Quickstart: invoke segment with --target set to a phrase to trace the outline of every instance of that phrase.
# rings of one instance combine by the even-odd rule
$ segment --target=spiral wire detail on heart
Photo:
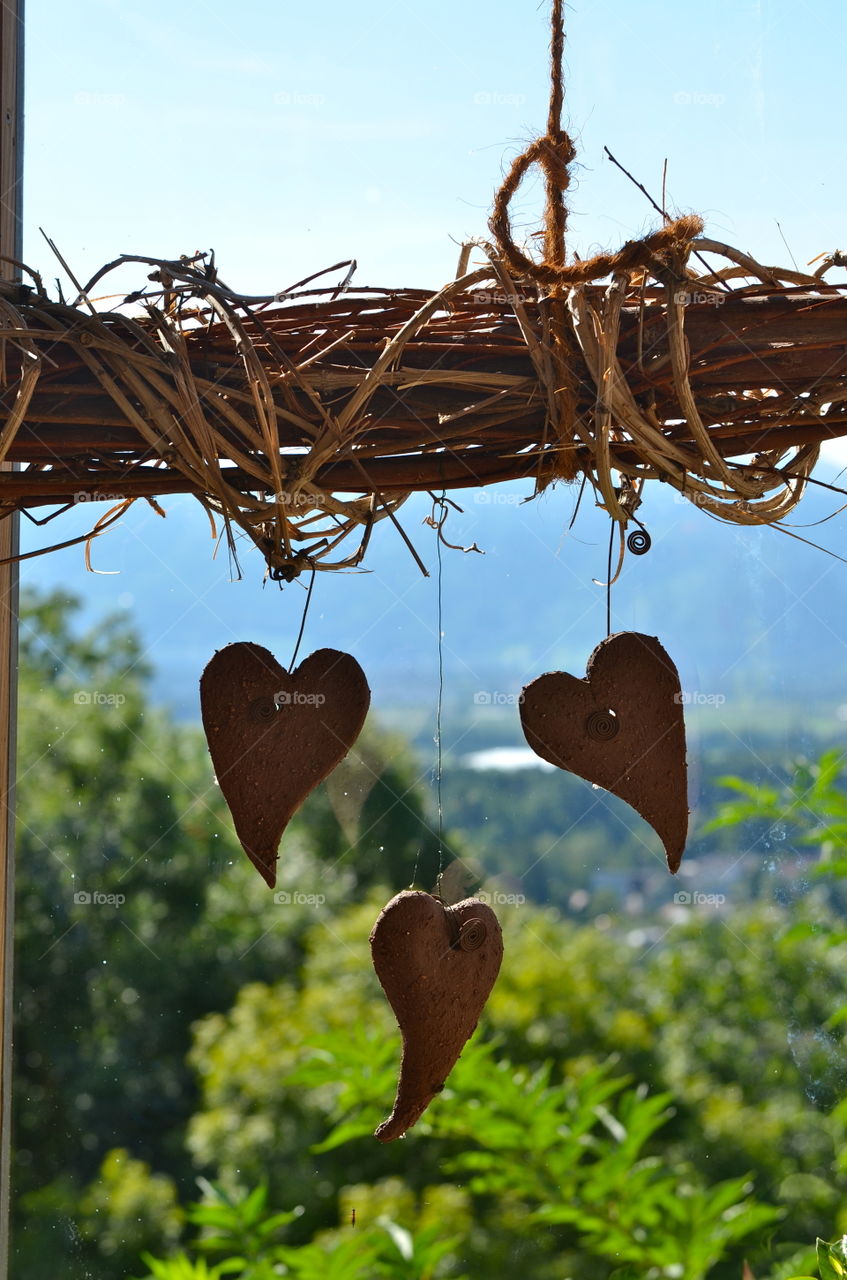
[[[617,736],[620,726],[618,718],[611,710],[599,710],[592,712],[585,720],[585,730],[589,737],[599,741],[610,741]]]
[[[459,948],[464,951],[472,951],[477,949],[484,943],[487,936],[487,926],[482,919],[474,917],[467,920],[462,924],[459,935],[458,944]]]
[[[249,709],[250,719],[258,723],[265,723],[271,720],[278,711],[278,706],[272,697],[268,696],[259,696],[251,701]]]

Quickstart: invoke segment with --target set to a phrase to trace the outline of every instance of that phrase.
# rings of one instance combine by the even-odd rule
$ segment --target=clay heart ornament
[[[313,653],[290,675],[266,648],[252,643],[235,643],[217,652],[204,670],[200,683],[202,720],[217,779],[230,810],[241,845],[270,887],[275,885],[278,846],[284,830],[303,801],[347,753],[361,731],[370,704],[370,691],[362,669],[351,655],[326,648]]]
[[[374,968],[399,1024],[403,1042],[400,1076],[392,1113],[374,1132],[382,1143],[399,1138],[416,1123],[435,1095],[439,1093],[477,1023],[498,974],[503,954],[502,932],[492,908],[476,899],[466,899],[449,908],[428,893],[407,890],[394,897],[379,915],[370,938]]]
[[[688,824],[686,749],[682,699],[677,668],[656,637],[624,631],[606,638],[591,654],[584,680],[562,672],[545,673],[523,688],[520,707],[522,726],[528,743],[540,757],[607,790],[628,803],[655,829],[664,843],[669,870],[677,872],[686,843]]]

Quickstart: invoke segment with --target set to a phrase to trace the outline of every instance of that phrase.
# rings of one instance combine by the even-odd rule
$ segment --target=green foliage
[[[634,921],[609,909],[602,922],[579,925],[529,905],[502,908],[507,958],[480,1028],[439,1096],[407,1140],[383,1148],[371,1135],[393,1098],[400,1050],[397,1029],[368,962],[366,938],[388,893],[408,881],[416,864],[427,888],[435,877],[420,772],[397,744],[373,732],[335,789],[317,792],[287,833],[279,888],[323,894],[322,908],[276,904],[237,846],[199,733],[150,710],[138,642],[120,618],[80,635],[72,607],[57,597],[34,602],[23,634],[16,1035],[17,1205],[13,1251],[16,1273],[120,1280],[145,1266],[156,1280],[271,1276],[456,1280],[524,1273],[535,1280],[738,1279],[745,1254],[757,1274],[781,1280],[811,1267],[796,1243],[847,1228],[844,1088],[847,1076],[845,952],[828,905],[840,900],[827,885],[789,914],[775,906]],[[834,755],[771,787],[738,784],[719,818],[727,848],[744,836],[819,854],[841,869],[847,803]],[[595,836],[546,861],[542,892],[564,897],[582,864],[598,862]],[[530,823],[511,781],[491,815]],[[547,808],[532,831],[542,854],[563,823]],[[184,1210],[202,1169],[203,1199]],[[473,838],[467,810],[458,825],[465,846]],[[75,903],[78,891],[113,901]]]
[[[233,1250],[248,1263],[257,1263],[270,1247],[281,1230],[297,1218],[302,1211],[299,1207],[289,1212],[268,1214],[266,1210],[267,1186],[260,1185],[247,1195],[231,1195],[222,1187],[201,1179],[200,1184],[206,1195],[205,1201],[191,1207],[187,1215],[189,1222],[202,1229],[198,1245],[203,1251],[211,1254]]]
[[[233,1270],[224,1264],[210,1267],[205,1258],[190,1259],[187,1254],[181,1253],[173,1257],[164,1259],[158,1259],[146,1253],[143,1259],[150,1271],[145,1280],[222,1280],[223,1276],[233,1274]]]
[[[70,1142],[75,1176],[82,1182],[94,1177],[106,1152],[118,1145],[185,1180],[180,1131],[191,1112],[195,1089],[185,1061],[192,1020],[233,1000],[241,975],[228,972],[227,959],[249,948],[256,935],[247,922],[254,902],[269,924],[271,913],[236,858],[236,847],[198,735],[177,730],[146,707],[136,640],[117,619],[79,638],[71,631],[72,606],[54,597],[35,606],[39,629],[23,626],[18,787],[17,990],[16,1060],[17,1184],[22,1195],[44,1188],[67,1171]],[[272,947],[280,964],[296,956],[290,939],[276,936]],[[218,928],[221,915],[241,922],[228,936]],[[217,979],[209,984],[210,959]]]
[[[184,1216],[178,1205],[176,1189],[172,1180],[160,1174],[152,1174],[148,1165],[131,1158],[125,1149],[116,1149],[109,1152],[103,1161],[97,1178],[92,1181],[79,1201],[78,1220],[82,1237],[96,1242],[100,1252],[107,1258],[133,1262],[144,1248],[159,1244],[174,1245],[180,1238]]]
[[[847,909],[847,891],[840,881],[847,877],[847,789],[843,784],[847,761],[842,750],[834,748],[824,752],[817,761],[797,760],[786,782],[780,786],[752,784],[738,777],[728,776],[719,779],[720,784],[738,797],[721,803],[706,830],[732,830],[745,835],[751,846],[771,839],[804,849],[812,848],[817,856],[809,872],[826,880],[826,897],[831,908],[842,913]],[[832,928],[833,941],[847,940],[847,932]]]
[[[836,1241],[828,1242],[818,1238],[814,1252],[814,1258],[818,1266],[818,1277],[790,1274],[786,1271],[773,1272],[767,1280],[843,1280],[847,1273],[847,1236],[843,1236]]]
[[[739,777],[725,776],[717,779],[718,785],[737,793],[742,799],[723,803],[713,820],[705,826],[707,831],[729,826],[735,827],[749,820],[761,822],[791,822],[806,842],[812,842],[815,833],[825,836],[831,832],[837,840],[847,844],[847,822],[837,821],[847,817],[847,794],[837,786],[845,767],[844,753],[835,747],[824,752],[817,761],[797,760],[787,784],[777,787],[750,783]]]
[[[817,1258],[821,1280],[843,1280],[847,1273],[847,1236],[842,1236],[839,1240],[829,1243],[819,1239],[817,1243]]]
[[[188,1220],[202,1230],[195,1244],[199,1256],[192,1260],[184,1251],[170,1258],[143,1257],[150,1270],[144,1280],[192,1280],[196,1277],[238,1276],[240,1280],[271,1280],[283,1273],[305,1280],[320,1280],[328,1275],[336,1280],[366,1280],[382,1276],[392,1280],[422,1280],[435,1275],[440,1263],[455,1249],[456,1241],[445,1234],[443,1221],[424,1224],[414,1233],[399,1224],[388,1212],[368,1216],[369,1225],[357,1230],[352,1222],[349,1228],[323,1233],[315,1242],[297,1246],[281,1244],[274,1239],[301,1214],[299,1208],[285,1213],[268,1213],[266,1186],[260,1186],[248,1194],[230,1195],[224,1188],[200,1180],[206,1199],[188,1208]]]
[[[196,1245],[204,1256],[241,1245],[241,1254],[227,1256],[224,1265],[254,1280],[254,1265],[282,1260],[295,1276],[336,1275],[353,1280],[370,1275],[395,1277],[456,1276],[457,1246],[473,1274],[501,1274],[517,1250],[529,1275],[553,1276],[564,1263],[574,1277],[601,1276],[625,1260],[638,1266],[637,1274],[676,1275],[698,1280],[735,1244],[754,1235],[779,1217],[779,1212],[755,1203],[744,1178],[708,1188],[689,1169],[683,1178],[645,1150],[669,1116],[667,1095],[651,1097],[601,1066],[554,1084],[551,1064],[533,1073],[497,1059],[493,1046],[477,1039],[468,1047],[426,1121],[426,1146],[441,1145],[444,1174],[466,1189],[474,1208],[440,1199],[437,1221],[426,1223],[413,1192],[395,1180],[387,1204],[368,1187],[347,1188],[346,1203],[357,1202],[359,1226],[319,1234],[311,1243],[298,1246],[267,1246],[267,1239],[295,1215],[272,1216],[256,1231],[265,1202],[262,1192],[238,1201],[217,1187],[215,1208],[190,1210],[190,1221],[215,1231]],[[356,1141],[343,1108],[371,1094],[371,1083],[363,1058],[340,1031],[323,1037],[321,1060],[332,1072],[296,1072],[297,1081],[320,1096],[327,1080],[345,1076],[345,1089],[335,1095],[334,1111],[343,1113],[323,1149],[334,1149],[340,1141]],[[235,1214],[239,1203],[253,1230],[252,1245],[245,1249],[243,1223]],[[440,1188],[423,1188],[418,1203],[433,1203]]]
[[[496,1058],[493,1046],[476,1040],[465,1051],[442,1096],[431,1109],[425,1126],[427,1142],[442,1141],[447,1152],[443,1168],[476,1197],[475,1221],[486,1214],[485,1205],[495,1207],[485,1221],[488,1255],[497,1236],[506,1259],[510,1242],[497,1223],[505,1211],[510,1236],[519,1230],[525,1251],[531,1239],[544,1239],[532,1273],[539,1274],[551,1249],[559,1264],[565,1259],[575,1274],[601,1274],[584,1268],[590,1259],[632,1262],[671,1276],[673,1267],[683,1265],[686,1278],[700,1280],[735,1242],[749,1237],[780,1217],[779,1212],[753,1202],[750,1183],[742,1178],[706,1189],[692,1170],[670,1169],[645,1151],[648,1143],[669,1117],[669,1095],[650,1096],[602,1065],[555,1084],[551,1062],[533,1072]],[[333,1066],[344,1075],[348,1093],[359,1058],[347,1053],[344,1038],[337,1037]],[[340,1129],[349,1134],[349,1121],[342,1117]]]
[[[297,973],[304,934],[316,919],[313,905],[277,905],[242,853],[214,778],[202,734],[195,728],[177,727],[147,705],[146,672],[137,639],[120,614],[83,633],[77,626],[78,604],[58,594],[26,601],[21,629],[16,950],[15,1107],[16,1260],[21,1273],[37,1273],[58,1250],[118,1265],[109,1226],[95,1243],[79,1200],[87,1183],[102,1187],[103,1160],[116,1147],[173,1178],[184,1198],[196,1175],[185,1146],[185,1127],[196,1105],[196,1083],[187,1061],[193,1021],[232,1005],[240,988],[270,973]],[[280,887],[322,896],[328,914],[356,887],[353,870],[321,863],[308,814],[290,826]],[[384,815],[378,833],[413,864],[427,831],[417,794]],[[411,767],[393,742],[386,746],[373,734],[370,758],[382,751],[389,765],[375,765],[387,786]],[[155,1245],[168,1245],[170,1228],[165,1214]]]
[[[418,1191],[444,1177],[470,1188],[479,1201],[473,1219],[485,1225],[476,1265],[484,1271],[500,1255],[505,1266],[517,1238],[527,1250],[530,1223],[562,1229],[543,1240],[569,1240],[576,1259],[587,1249],[617,1262],[648,1253],[662,1267],[684,1258],[690,1274],[700,1274],[775,1217],[750,1199],[744,1152],[755,1148],[760,1182],[777,1187],[785,1167],[786,1122],[797,1130],[788,1165],[803,1163],[803,1136],[819,1118],[803,1094],[801,1077],[774,1033],[774,1049],[794,1111],[775,1112],[763,1136],[754,1129],[755,1100],[762,1090],[761,1061],[745,1063],[745,1087],[723,1101],[720,1138],[702,1131],[709,1091],[738,1071],[745,1025],[716,1043],[698,1077],[693,1069],[721,1021],[720,989],[726,975],[685,940],[678,945],[685,964],[665,970],[665,958],[654,956],[641,985],[630,976],[630,1022],[639,1028],[618,1060],[644,1063],[643,1042],[652,1045],[654,1080],[659,1065],[677,1070],[663,1048],[679,1053],[696,1026],[689,1018],[678,1034],[665,1028],[669,1009],[694,1008],[701,1042],[678,1067],[682,1089],[688,1073],[693,1106],[673,1112],[669,1093],[653,1096],[606,1075],[595,1059],[611,1049],[609,1030],[623,1026],[613,992],[626,970],[627,952],[601,936],[555,922],[553,914],[523,911],[505,926],[508,960],[484,1020],[499,1031],[499,1048],[477,1040],[466,1050],[443,1090],[408,1139],[416,1154],[411,1163],[402,1144],[383,1152],[369,1137],[385,1113],[396,1082],[397,1041],[371,973],[356,962],[351,941],[365,934],[377,904],[355,908],[336,919],[331,936],[318,926],[307,937],[300,984],[255,985],[241,992],[232,1013],[199,1023],[192,1057],[204,1095],[188,1136],[194,1155],[228,1179],[269,1175],[276,1192],[310,1174],[372,1181],[397,1168]],[[762,992],[762,957],[717,924],[706,934],[730,969],[735,962],[754,992]],[[789,959],[808,960],[810,948],[830,955],[816,939],[791,942],[784,957],[776,948],[771,920],[761,919],[756,936],[771,965],[770,993],[778,1004],[783,988],[772,980]],[[704,1148],[729,1175],[710,1187],[696,1174]],[[805,1148],[810,1161],[833,1159],[833,1137],[821,1119],[819,1145]],[[329,1210],[313,1195],[303,1222],[315,1231]],[[560,1021],[544,1019],[548,990],[559,995]],[[312,1134],[311,1156],[299,1154],[290,1133]],[[657,1001],[659,991],[673,981],[680,989],[680,1000]],[[839,1194],[837,1181],[817,1211],[821,1220]],[[605,1157],[601,1172],[591,1166],[597,1144]],[[795,1216],[816,1218],[806,1205],[793,1205]],[[523,1063],[506,1049],[520,1041]],[[574,982],[563,989],[563,966]],[[796,979],[789,965],[786,988]]]

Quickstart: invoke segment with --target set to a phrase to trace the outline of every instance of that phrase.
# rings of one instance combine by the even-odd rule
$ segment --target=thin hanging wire
[[[293,673],[304,633],[315,581],[316,569],[312,567],[310,580],[300,626],[289,668],[289,674]]]
[[[436,540],[437,548],[437,617],[438,639],[438,687],[436,717],[436,782],[438,838],[438,881],[440,881],[444,866],[444,850],[442,786],[443,772],[442,719],[444,680],[443,641],[443,560],[441,530],[439,525],[439,535]],[[443,490],[440,501],[441,509],[441,525],[449,512],[446,503],[446,490]]]
[[[615,532],[616,526],[614,521],[611,521],[607,564],[606,587],[606,625],[607,639],[611,634],[611,603],[612,581],[612,563]]]
[[[443,767],[442,722],[444,679],[443,642],[443,588],[442,527],[449,511],[445,489],[439,497],[433,495],[433,504],[430,516],[426,523],[436,530],[436,544],[437,566],[436,578],[438,679],[436,709],[435,744],[436,748],[435,777],[437,812],[438,869],[434,893],[438,895],[444,864],[443,800],[442,791]],[[420,845],[416,855],[411,886],[412,888],[417,878],[420,859]],[[440,515],[436,520],[437,509]]]

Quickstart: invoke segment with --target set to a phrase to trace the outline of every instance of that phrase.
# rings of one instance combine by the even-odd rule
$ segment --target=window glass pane
[[[653,542],[646,556],[628,555],[611,595],[611,629],[657,635],[679,669],[688,740],[691,839],[678,877],[669,877],[659,838],[623,801],[538,759],[520,729],[520,690],[545,670],[580,676],[606,629],[609,521],[588,487],[575,518],[579,486],[557,484],[531,502],[532,481],[454,491],[439,555],[431,496],[413,495],[396,515],[431,575],[425,578],[390,520],[376,525],[361,572],[317,574],[298,661],[324,646],[351,652],[367,674],[373,709],[356,748],[295,816],[283,840],[276,888],[263,884],[236,840],[200,728],[198,682],[206,662],[228,643],[251,640],[291,663],[309,582],[265,583],[260,555],[240,536],[235,563],[190,495],[138,502],[91,547],[92,575],[78,546],[23,563],[22,583],[12,1276],[306,1276],[595,1277],[787,1277],[815,1271],[814,1240],[844,1233],[844,742],[847,696],[841,600],[843,539],[839,491],[813,487],[786,531],[724,525],[662,483],[648,483],[638,513]],[[506,4],[294,8],[98,4],[85,24],[72,6],[29,4],[27,258],[68,301],[76,290],[36,232],[43,225],[80,281],[121,253],[175,256],[214,246],[221,279],[244,293],[276,293],[310,273],[357,256],[356,286],[437,288],[454,274],[458,237],[485,235],[492,192],[510,158],[546,119],[547,33],[542,10],[519,22]],[[640,192],[602,155],[604,142],[659,197],[663,156],[670,157],[668,203],[706,211],[710,233],[775,262],[834,249],[843,178],[832,160],[842,44],[792,13],[722,5],[717,16],[659,14],[666,55],[656,64],[655,33],[616,3],[568,14],[568,116],[585,167],[570,194],[572,247],[583,256],[643,232],[652,215]],[[408,885],[431,892],[448,865],[447,902],[478,892],[501,920],[506,956],[476,1036],[409,1137],[381,1146],[371,1134],[392,1108],[401,1038],[371,965],[367,938],[383,905]],[[108,508],[82,500],[51,524],[23,528],[26,550],[84,534]],[[523,236],[537,227],[542,189],[530,181],[512,215]],[[785,150],[821,179],[814,202],[785,180]],[[115,278],[112,306],[147,284],[148,265],[134,263]],[[832,447],[814,475],[838,488],[845,451]],[[784,91],[798,59],[818,70],[805,94]]]

